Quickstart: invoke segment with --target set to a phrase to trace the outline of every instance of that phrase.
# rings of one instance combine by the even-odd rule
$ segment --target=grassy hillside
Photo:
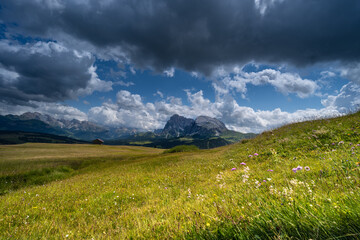
[[[273,131],[266,132],[253,139],[245,140],[240,143],[215,149],[181,153],[164,154],[162,150],[136,147],[77,145],[30,144],[11,146],[0,146],[0,170],[2,194],[0,200],[0,239],[167,239],[349,239],[360,239],[360,233],[360,158],[360,113],[339,118],[293,124]]]
[[[112,145],[123,145],[140,146],[162,148],[168,149],[180,145],[194,145],[202,149],[209,149],[227,145],[237,142],[241,141],[243,139],[248,139],[253,138],[257,135],[253,133],[248,133],[246,134],[230,130],[227,130],[219,136],[185,136],[174,138],[166,138],[162,136],[158,136],[152,132],[140,133],[118,139],[105,141],[105,144]]]
[[[230,130],[228,130],[224,132],[219,136],[222,138],[232,143],[238,142],[243,139],[249,139],[253,138],[258,134],[250,133],[242,133]]]
[[[214,137],[202,139],[189,137],[183,137],[167,139],[160,137],[152,139],[148,138],[142,138],[132,139],[128,140],[128,139],[111,140],[105,141],[105,144],[112,145],[121,145],[138,146],[151,147],[167,149],[180,145],[194,145],[202,149],[209,149],[227,145],[231,144],[232,142],[225,139],[221,137]]]

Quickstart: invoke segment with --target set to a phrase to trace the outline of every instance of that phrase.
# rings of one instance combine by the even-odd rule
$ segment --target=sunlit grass
[[[254,139],[222,148],[181,153],[161,154],[163,150],[120,146],[63,145],[31,144],[1,147],[1,164],[6,170],[0,170],[3,177],[13,174],[28,174],[32,168],[41,172],[45,163],[50,163],[49,169],[70,168],[69,173],[57,173],[53,170],[42,175],[49,178],[45,185],[40,184],[21,185],[15,190],[9,189],[0,199],[0,238],[31,239],[169,239],[177,238],[196,239],[332,239],[340,238],[349,239],[360,239],[360,193],[359,189],[360,175],[360,145],[360,113],[341,118],[292,124],[273,131],[266,132]],[[71,166],[72,161],[80,162],[80,167]],[[66,174],[57,179],[53,174]],[[29,163],[29,167],[22,166]]]

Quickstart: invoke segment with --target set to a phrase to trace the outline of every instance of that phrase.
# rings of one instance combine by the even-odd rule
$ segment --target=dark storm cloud
[[[94,80],[90,70],[94,60],[90,55],[81,55],[64,47],[58,43],[50,42],[42,42],[22,44],[5,40],[0,40],[0,99],[11,104],[24,104],[31,100],[49,102],[63,100],[76,97],[81,91],[92,90],[88,87],[96,88],[96,79]]]
[[[158,70],[166,69],[172,66],[178,67],[191,71],[200,71],[208,73],[216,66],[243,63],[253,60],[260,62],[279,63],[283,62],[302,65],[325,61],[338,61],[351,62],[360,60],[360,1],[356,0],[341,1],[337,0],[281,0],[275,1],[257,0],[244,0],[240,1],[230,0],[196,0],[192,1],[174,0],[166,1],[162,0],[144,1],[126,0],[118,1],[76,0],[28,1],[2,0],[1,18],[8,26],[9,31],[45,37],[78,40],[92,44],[97,49],[110,49],[116,47],[122,51],[131,62],[141,67],[152,67]]]

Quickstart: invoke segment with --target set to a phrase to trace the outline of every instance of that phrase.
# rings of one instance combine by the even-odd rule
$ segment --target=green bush
[[[164,151],[164,153],[169,153],[186,152],[190,152],[199,150],[199,148],[197,146],[193,145],[180,145],[176,146],[170,149]]]

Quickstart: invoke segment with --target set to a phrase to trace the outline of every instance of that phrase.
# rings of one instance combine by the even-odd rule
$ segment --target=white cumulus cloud
[[[350,111],[355,111],[360,109],[360,85],[356,84],[357,83],[350,82],[342,87],[340,91],[337,95],[331,95],[327,97],[328,98],[322,100],[322,103],[325,107],[330,108],[334,108],[343,113]]]
[[[257,72],[248,72],[240,71],[233,76],[228,75],[223,78],[223,82],[228,88],[233,89],[243,94],[247,93],[247,84],[251,84],[256,86],[263,85],[271,85],[278,91],[285,95],[292,93],[297,94],[298,97],[303,98],[313,95],[319,87],[315,81],[310,80],[306,79],[302,79],[298,74],[294,73],[283,73],[277,70],[271,69],[267,69]]]
[[[228,128],[243,132],[259,132],[277,127],[289,123],[311,119],[336,116],[342,114],[340,107],[330,103],[321,109],[306,109],[289,112],[283,111],[279,108],[270,111],[256,110],[250,107],[240,106],[232,96],[228,94],[219,94],[213,102],[205,97],[202,91],[193,92],[186,90],[188,105],[184,104],[180,98],[170,97],[158,101],[145,103],[139,94],[134,94],[128,91],[123,90],[117,93],[117,100],[115,103],[111,102],[107,102],[100,106],[91,108],[89,112],[89,119],[104,124],[119,126],[127,126],[147,130],[151,130],[163,128],[167,120],[174,114],[178,114],[186,117],[195,118],[200,115],[204,115],[217,118],[224,122]]]
[[[164,72],[165,76],[170,77],[174,77],[175,71],[175,70],[172,66],[171,68],[164,70]]]

